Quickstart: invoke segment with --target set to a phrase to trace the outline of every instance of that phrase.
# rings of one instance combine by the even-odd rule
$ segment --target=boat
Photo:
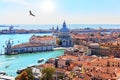
[[[38,63],[40,63],[44,61],[44,59],[42,58],[38,60]]]
[[[0,75],[0,80],[15,80],[15,77],[4,75]]]
[[[0,75],[6,75],[6,72],[4,71],[0,71]]]
[[[17,72],[15,73],[19,74],[26,69],[24,68],[22,69],[17,70]]]
[[[7,68],[10,66],[8,65],[6,66],[4,67]]]
[[[38,66],[35,64],[31,64],[33,65],[29,65],[28,68],[34,67]]]

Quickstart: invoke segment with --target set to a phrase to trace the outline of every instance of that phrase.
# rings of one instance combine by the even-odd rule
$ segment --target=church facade
[[[64,20],[62,28],[59,30],[57,29],[59,29],[58,26],[56,30],[55,31],[54,29],[55,33],[53,31],[53,35],[57,37],[60,41],[60,46],[63,47],[72,47],[73,45],[73,41],[70,35],[70,32],[66,25],[65,21]]]

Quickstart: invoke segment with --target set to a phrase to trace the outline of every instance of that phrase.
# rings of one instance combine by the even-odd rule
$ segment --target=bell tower
[[[6,55],[8,55],[12,53],[12,49],[13,41],[12,43],[9,39],[8,41],[6,41],[5,54]]]

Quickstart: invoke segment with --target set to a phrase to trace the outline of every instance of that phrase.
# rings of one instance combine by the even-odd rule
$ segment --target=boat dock
[[[15,78],[11,76],[7,76],[6,73],[7,72],[1,71],[0,72],[0,80],[15,80]]]
[[[15,80],[15,78],[10,76],[4,75],[0,75],[0,80]]]
[[[64,50],[69,49],[71,48],[62,47],[58,47],[53,49],[54,50]]]

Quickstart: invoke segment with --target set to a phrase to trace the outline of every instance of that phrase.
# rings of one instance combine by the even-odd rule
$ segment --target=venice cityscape
[[[0,80],[120,80],[120,21],[120,4],[119,6],[120,1],[116,0],[102,0],[98,1],[94,0],[35,0],[1,0],[0,3],[1,16],[0,21]]]

